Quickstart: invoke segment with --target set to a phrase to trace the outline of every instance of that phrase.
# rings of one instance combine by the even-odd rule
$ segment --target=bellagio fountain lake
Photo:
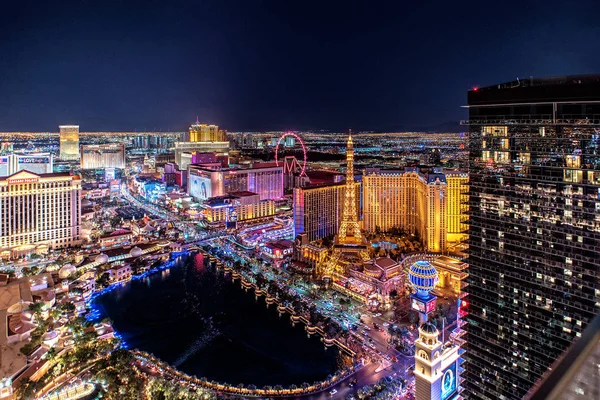
[[[288,315],[279,316],[275,306],[267,307],[263,298],[256,299],[252,291],[245,292],[238,283],[232,281],[210,267],[205,266],[202,256],[192,254],[178,259],[172,267],[122,285],[95,298],[93,304],[101,319],[107,317],[113,321],[114,328],[123,339],[127,348],[141,350],[152,354],[189,375],[193,375],[224,383],[262,386],[267,385],[299,385],[323,380],[338,369],[338,349],[334,346],[326,349],[318,336],[308,337],[303,325],[292,326]]]

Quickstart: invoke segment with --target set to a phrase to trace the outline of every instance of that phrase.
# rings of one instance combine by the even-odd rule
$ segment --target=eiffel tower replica
[[[358,213],[356,205],[356,195],[354,175],[354,152],[352,138],[350,133],[347,143],[347,160],[346,181],[344,205],[342,220],[337,234],[335,238],[333,248],[329,256],[325,261],[322,270],[323,277],[334,278],[332,277],[345,275],[347,269],[355,263],[361,263],[369,259],[367,248],[367,243],[360,230],[358,219]]]

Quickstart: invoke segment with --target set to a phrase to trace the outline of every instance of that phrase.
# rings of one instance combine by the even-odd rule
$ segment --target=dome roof
[[[95,260],[96,262],[103,263],[107,263],[109,259],[108,255],[102,253],[96,257]]]
[[[427,297],[429,293],[435,286],[438,280],[437,269],[428,261],[420,260],[411,265],[409,272],[409,279],[412,285],[417,291],[417,295],[423,298]]]
[[[425,322],[419,327],[419,331],[423,334],[430,336],[434,336],[435,335],[437,337],[439,333],[438,329],[432,324],[428,322]]]
[[[75,267],[71,264],[65,264],[59,271],[58,276],[59,274],[59,278],[63,279],[67,278],[76,271],[76,267]]]
[[[142,255],[143,253],[143,252],[139,247],[135,247],[131,249],[130,252],[129,252],[132,257],[138,257]]]
[[[55,331],[53,330],[46,333],[42,336],[42,340],[45,341],[52,340],[58,337],[58,333]]]

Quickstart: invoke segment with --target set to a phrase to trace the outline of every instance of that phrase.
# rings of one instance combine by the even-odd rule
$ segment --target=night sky
[[[600,1],[417,1],[261,1],[257,0],[165,1],[37,1],[2,1],[0,11],[0,131],[56,131],[59,124],[78,123],[82,131],[183,130],[199,116],[200,121],[217,124],[229,130],[329,129],[334,130],[396,130],[433,127],[463,118],[467,89],[531,76],[600,73]]]

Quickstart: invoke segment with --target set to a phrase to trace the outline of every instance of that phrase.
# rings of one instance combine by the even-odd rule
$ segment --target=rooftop
[[[106,238],[116,237],[128,235],[131,235],[132,233],[130,230],[126,229],[119,229],[110,233],[103,235],[100,237],[101,239]]]
[[[293,247],[293,242],[289,240],[279,240],[277,241],[269,242],[265,245],[273,249],[277,249],[284,250]]]
[[[65,178],[69,177],[75,180],[80,179],[79,175],[73,175],[69,172],[61,172],[42,174],[35,173],[27,170],[21,170],[10,176],[0,177],[0,181],[4,181],[13,179],[18,178],[17,175],[23,175],[25,179],[29,176],[33,175],[42,179],[47,178],[54,178],[65,177]]]
[[[600,84],[600,74],[589,74],[587,75],[578,75],[560,76],[536,78],[532,77],[526,78],[517,78],[517,80],[507,82],[479,88],[474,88],[473,91],[497,90],[506,89],[510,89],[530,87],[549,86],[554,86],[563,85],[561,86],[588,84],[592,83],[596,84]]]
[[[580,75],[537,78],[532,77],[488,86],[480,88],[474,88],[468,92],[468,103],[470,107],[478,106],[508,104],[516,105],[521,104],[542,104],[566,102],[600,102],[600,75]]]
[[[243,197],[254,196],[258,195],[257,193],[248,191],[238,191],[236,192],[230,192],[230,195],[238,197]]]

